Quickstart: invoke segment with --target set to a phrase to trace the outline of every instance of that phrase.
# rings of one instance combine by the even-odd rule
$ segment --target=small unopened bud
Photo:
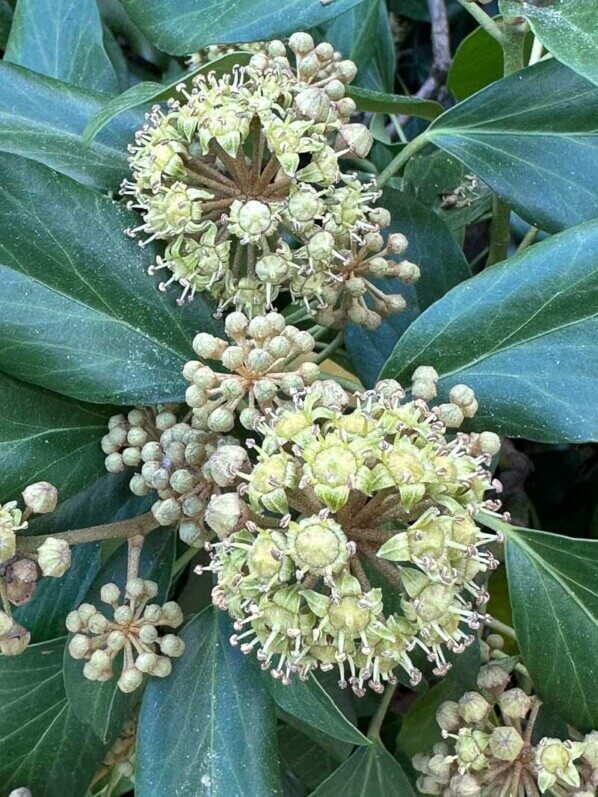
[[[501,667],[495,663],[491,663],[481,668],[478,674],[477,681],[477,687],[490,693],[496,699],[504,691],[510,680],[510,675]]]
[[[307,119],[311,119],[316,122],[326,122],[331,112],[331,101],[328,95],[323,89],[313,87],[300,92],[295,99],[295,104],[300,115]]]
[[[185,648],[185,643],[181,638],[174,634],[168,634],[159,639],[158,643],[163,654],[169,657],[179,657],[183,655]]]
[[[477,445],[481,453],[493,456],[497,454],[500,451],[501,445],[500,437],[492,432],[481,432],[477,441]]]
[[[14,622],[11,616],[9,616],[5,611],[0,610],[0,636],[4,636],[10,631],[12,627]]]
[[[33,513],[42,514],[53,512],[56,508],[58,500],[58,495],[57,490],[52,484],[43,481],[32,484],[26,487],[22,494],[25,504]]]
[[[477,411],[478,407],[478,403],[475,397],[473,390],[466,385],[462,384],[458,384],[451,388],[449,395],[450,401],[461,409],[465,417],[473,417]]]
[[[249,463],[249,458],[246,450],[240,446],[236,445],[225,445],[219,447],[209,458],[204,468],[204,474],[221,487],[231,487],[237,482],[238,478],[237,473],[248,471]]]
[[[479,723],[485,720],[488,716],[492,707],[479,692],[470,691],[465,693],[458,702],[458,710],[460,715],[466,723],[470,724]]]
[[[107,583],[102,586],[100,592],[100,597],[102,602],[112,605],[117,603],[119,599],[121,593],[119,587],[114,583]]]
[[[392,254],[401,255],[405,253],[408,247],[408,240],[404,234],[400,233],[392,233],[388,238],[387,244],[388,252]]]
[[[436,721],[441,729],[449,732],[453,732],[459,729],[461,722],[458,704],[453,701],[446,701],[441,703],[436,712]]]
[[[48,537],[38,549],[38,563],[43,575],[43,576],[61,578],[71,566],[71,553],[68,541],[52,537]]]
[[[448,428],[456,428],[460,427],[464,420],[464,415],[460,407],[451,403],[445,403],[436,408],[436,414],[439,420]]]
[[[489,747],[494,757],[503,761],[515,761],[521,752],[524,743],[522,738],[514,727],[506,726],[495,728],[490,736]]]
[[[522,689],[516,687],[506,691],[499,697],[498,703],[502,713],[506,717],[510,719],[524,719],[530,711],[532,700]]]
[[[308,33],[302,32],[295,32],[289,39],[289,47],[295,54],[304,55],[310,52],[314,49],[315,45],[313,38]]]
[[[153,504],[151,510],[154,517],[159,524],[163,526],[167,526],[172,524],[180,518],[182,512],[178,501],[174,498],[169,498],[164,500],[160,500]]]
[[[356,123],[350,123],[341,126],[337,137],[336,148],[339,150],[349,149],[350,154],[354,155],[359,158],[366,158],[373,144],[373,136],[370,130],[362,124]]]
[[[449,786],[449,793],[450,797],[479,797],[481,794],[481,787],[475,776],[469,773],[456,774],[451,780]]]
[[[226,493],[221,495],[212,497],[206,509],[205,516],[205,523],[221,538],[226,537],[238,530],[243,526],[247,518],[247,507],[237,493]]]
[[[124,693],[130,693],[136,690],[143,683],[143,675],[135,666],[122,671],[121,675],[118,681],[118,688]]]
[[[24,628],[15,622],[9,632],[9,636],[4,639],[0,638],[0,652],[6,656],[16,656],[20,655],[25,651],[29,644],[31,637],[30,633]]]

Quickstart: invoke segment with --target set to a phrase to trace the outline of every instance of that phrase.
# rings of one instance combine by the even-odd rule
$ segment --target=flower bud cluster
[[[22,494],[25,510],[19,509],[17,501],[12,501],[0,506],[0,564],[4,563],[14,557],[16,552],[16,532],[28,528],[27,520],[31,514],[46,514],[54,511],[57,505],[58,497],[56,488],[47,482],[38,482],[26,487]]]
[[[186,401],[193,410],[193,423],[196,428],[216,432],[229,432],[233,429],[237,411],[241,425],[251,430],[267,411],[277,407],[284,400],[313,383],[319,375],[319,368],[314,362],[299,360],[313,351],[316,340],[308,333],[286,324],[283,315],[272,313],[251,319],[239,312],[233,312],[226,317],[225,330],[231,342],[200,332],[193,341],[193,347],[200,360],[187,362],[182,373],[191,384],[186,393]],[[220,362],[228,373],[221,373],[204,364],[206,360]]]
[[[176,525],[181,539],[189,545],[202,546],[208,536],[203,519],[209,510],[211,499],[222,496],[223,491],[234,487],[238,482],[237,471],[247,470],[249,463],[247,452],[239,446],[235,438],[219,436],[202,428],[194,417],[190,423],[177,421],[177,415],[173,407],[164,407],[155,412],[150,409],[133,409],[126,415],[115,415],[109,421],[109,432],[102,440],[103,450],[108,453],[105,465],[110,472],[119,472],[127,466],[141,469],[130,479],[130,489],[135,495],[144,496],[155,490],[159,496],[151,510],[158,524],[165,526]]]
[[[233,306],[251,316],[270,309],[281,291],[289,292],[293,301],[304,303],[312,313],[328,305],[337,325],[348,319],[374,327],[374,317],[402,310],[405,303],[399,295],[385,296],[369,279],[382,276],[399,276],[409,283],[419,276],[416,265],[385,260],[385,254],[401,253],[406,247],[404,236],[393,234],[385,245],[379,230],[389,223],[388,213],[371,206],[380,194],[373,183],[363,185],[355,176],[341,173],[340,159],[346,156],[366,158],[374,140],[366,126],[349,121],[356,104],[344,94],[357,69],[351,61],[339,60],[330,44],[315,44],[309,33],[295,33],[289,40],[293,64],[283,42],[272,41],[247,64],[218,79],[213,73],[194,76],[190,93],[181,83],[182,100],[172,100],[165,113],[156,105],[130,151],[133,180],[123,183],[123,193],[135,197],[128,205],[142,213],[144,222],[127,233],[148,235],[141,245],[155,239],[166,241],[165,254],[149,270],[168,269],[172,275],[158,286],[164,291],[174,281],[182,286],[181,302],[205,291],[218,301],[220,311]],[[372,299],[373,310],[364,303],[366,295]]]
[[[587,792],[594,795],[598,780],[598,733],[593,732],[580,741],[543,738],[535,745],[532,740],[540,701],[517,687],[508,688],[511,677],[498,661],[492,661],[480,669],[477,681],[478,691],[465,692],[458,701],[447,701],[441,704],[435,715],[445,741],[434,747],[430,754],[414,756],[413,765],[420,774],[417,784],[420,793],[459,797],[464,794],[473,797],[496,797],[512,793],[531,797],[558,785],[561,793],[581,795]]]
[[[85,677],[93,681],[109,681],[113,676],[115,658],[124,650],[123,668],[118,681],[118,688],[124,693],[132,692],[140,686],[145,674],[160,677],[167,677],[172,669],[171,658],[181,656],[184,651],[184,642],[174,633],[159,634],[161,630],[180,627],[184,616],[177,603],[170,601],[161,606],[150,602],[158,594],[158,585],[154,582],[135,577],[126,582],[124,598],[120,604],[121,592],[118,586],[112,583],[105,584],[101,590],[101,601],[112,608],[106,613],[99,611],[94,605],[85,603],[68,615],[66,623],[68,630],[74,634],[69,643],[68,649],[73,658],[86,660],[83,670]]]
[[[349,683],[357,694],[363,694],[365,684],[380,692],[398,666],[406,670],[415,684],[421,676],[408,654],[416,645],[425,651],[439,675],[448,670],[444,649],[460,653],[474,638],[461,627],[477,628],[485,618],[471,603],[483,603],[488,597],[474,579],[497,564],[485,547],[499,538],[481,531],[473,520],[479,508],[498,509],[496,502],[485,500],[485,494],[493,485],[487,468],[489,455],[471,455],[468,435],[459,434],[450,442],[439,416],[420,399],[403,403],[404,393],[398,383],[387,379],[371,391],[351,397],[337,385],[318,383],[294,398],[294,406],[280,408],[257,427],[264,439],[250,473],[240,475],[247,484],[241,491],[251,518],[244,530],[226,536],[216,527],[220,541],[211,547],[211,570],[217,574],[213,603],[232,614],[238,634],[232,639],[247,653],[256,648],[264,666],[286,682],[294,671],[305,678],[311,669],[338,667],[341,685]],[[377,568],[401,593],[401,615],[385,612],[383,592],[370,586],[363,564]],[[405,528],[397,534],[388,530],[388,523]]]

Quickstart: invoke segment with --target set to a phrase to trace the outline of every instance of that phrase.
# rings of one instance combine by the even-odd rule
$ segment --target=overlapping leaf
[[[598,88],[553,59],[510,75],[455,106],[433,122],[425,133],[426,138],[461,160],[486,182],[528,222],[546,231],[555,232],[598,216],[598,194],[595,187],[595,175],[598,170],[598,140],[595,109],[598,101]]]
[[[106,748],[95,735],[90,727],[79,720],[70,706],[64,690],[62,675],[62,657],[65,639],[61,638],[52,641],[33,645],[20,657],[0,657],[0,781],[4,793],[26,785],[38,797],[83,797],[94,773],[100,764]]]
[[[72,86],[4,61],[0,64],[0,151],[23,156],[35,160],[94,188],[111,191],[116,190],[128,170],[127,157],[127,145],[132,141],[134,133],[143,123],[143,115],[134,111],[123,114],[102,133],[89,149],[82,145],[82,135],[89,119],[101,109],[106,101],[106,95]]]
[[[15,499],[24,487],[37,480],[46,480],[58,485],[61,499],[67,498],[104,473],[103,456],[99,442],[114,408],[80,403],[14,379],[0,372],[0,469],[2,476],[0,487],[0,502]]]
[[[362,2],[364,0],[335,0],[324,2],[320,0],[288,0],[284,4],[277,0],[205,0],[199,4],[194,0],[163,0],[158,4],[150,0],[124,0],[125,8],[132,19],[155,46],[171,54],[186,55],[211,43],[231,43],[273,39],[287,36],[296,31],[315,27],[339,15]]]
[[[593,440],[598,438],[598,414],[595,401],[598,355],[598,221],[584,224],[543,241],[454,288],[417,319],[402,337],[382,371],[382,376],[396,378],[408,385],[414,369],[421,364],[433,365],[440,374],[441,393],[444,397],[452,385],[463,382],[474,388],[481,408],[472,425],[477,429],[493,429],[505,434],[550,442]]]
[[[225,615],[210,607],[188,623],[181,635],[187,644],[185,655],[175,665],[172,675],[163,681],[153,680],[146,689],[141,710],[138,735],[136,792],[139,797],[185,797],[189,795],[216,797],[235,795],[272,795],[280,793],[280,787],[274,707],[261,673],[254,663],[229,644],[230,626]]]
[[[582,733],[598,726],[598,697],[595,686],[598,673],[598,541],[571,538],[522,528],[510,527],[498,520],[498,527],[507,533],[506,564],[515,628],[524,663],[530,673],[537,694]],[[497,521],[490,518],[487,524],[497,528]]]
[[[410,244],[405,257],[421,266],[421,279],[413,286],[404,286],[399,280],[381,280],[380,285],[388,293],[402,292],[407,302],[407,308],[402,314],[386,319],[378,329],[370,332],[354,325],[346,329],[346,344],[360,379],[368,386],[373,385],[386,359],[390,356],[397,341],[418,314],[440,298],[451,288],[471,275],[463,254],[449,230],[439,216],[410,195],[387,187],[380,203],[391,212],[393,220],[389,231],[405,233]]]
[[[416,792],[399,764],[381,744],[377,742],[368,748],[361,747],[313,792],[313,797],[338,797],[341,793],[345,797],[377,797],[394,794],[404,797],[415,797]]]
[[[4,199],[0,207],[0,277],[3,287],[0,296],[0,364],[9,374],[77,398],[98,402],[145,403],[180,400],[185,391],[181,368],[192,352],[190,345],[195,331],[217,329],[210,309],[201,297],[183,309],[176,305],[174,295],[165,296],[156,290],[156,281],[145,274],[156,250],[142,250],[122,232],[139,218],[118,204],[36,163],[0,155],[0,180]]]
[[[117,76],[104,48],[102,24],[95,0],[18,0],[4,59],[10,62],[27,68],[33,71],[83,88],[106,92],[116,92],[118,88]]]
[[[594,0],[552,0],[548,3],[542,3],[532,0],[501,0],[500,9],[505,15],[524,16],[529,23],[534,33],[546,47],[551,52],[561,61],[593,82],[598,84],[598,62],[596,56],[598,45],[597,9]]]

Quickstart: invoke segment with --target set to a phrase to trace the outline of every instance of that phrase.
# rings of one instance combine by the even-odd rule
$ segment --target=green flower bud
[[[477,687],[490,693],[496,700],[503,691],[504,691],[510,680],[510,675],[501,667],[496,663],[490,663],[480,669],[477,679]]]
[[[35,514],[43,514],[53,512],[56,508],[58,500],[58,494],[56,488],[49,483],[41,481],[33,484],[26,487],[22,494],[25,505]]]
[[[449,792],[450,797],[478,797],[482,794],[481,787],[475,776],[469,773],[462,773],[454,776],[450,781]]]
[[[222,445],[209,458],[204,468],[204,473],[220,487],[233,487],[237,482],[239,473],[247,472],[250,464],[248,455],[246,450],[240,446],[236,445]]]
[[[183,655],[185,648],[185,643],[181,638],[173,634],[167,634],[159,640],[160,649],[165,656],[171,657],[179,657]]]
[[[119,587],[113,583],[107,583],[102,586],[100,592],[100,598],[102,602],[111,605],[117,604],[121,594]]]
[[[179,527],[179,538],[189,546],[201,548],[207,539],[206,529],[198,522],[191,520],[184,520]]]
[[[159,431],[164,431],[172,427],[176,424],[176,415],[172,411],[166,410],[159,413],[156,417],[156,426]],[[145,455],[143,459],[146,459]]]
[[[151,510],[155,519],[160,525],[165,526],[171,525],[175,522],[180,519],[182,512],[178,501],[174,498],[169,498],[164,500],[160,500],[153,504]]]
[[[506,726],[494,728],[490,737],[489,744],[489,748],[493,756],[499,760],[513,762],[519,757],[524,743],[522,738],[514,727]]]
[[[71,553],[69,543],[65,540],[59,539],[52,537],[48,537],[38,549],[38,563],[43,575],[58,578],[62,577],[70,567],[71,563]]]
[[[5,612],[0,609],[0,637],[6,635],[10,631],[13,626],[14,620]]]
[[[458,709],[460,715],[467,724],[482,723],[488,716],[493,707],[477,692],[471,691],[466,693],[458,700]]]
[[[118,681],[118,687],[120,691],[127,694],[133,692],[140,687],[143,681],[143,675],[141,671],[135,667],[131,667],[122,671]]]
[[[363,125],[358,123],[349,123],[341,126],[339,132],[336,145],[337,149],[343,150],[348,149],[350,154],[360,158],[366,158],[373,144],[373,136],[369,129]]]
[[[304,55],[310,52],[314,49],[315,45],[313,38],[307,33],[302,32],[298,32],[291,35],[288,44],[290,49],[295,53],[299,55]]]
[[[501,711],[504,717],[511,719],[524,719],[531,709],[532,699],[521,689],[517,687],[506,691],[499,696],[498,703]]]
[[[111,473],[120,473],[124,471],[125,467],[121,453],[112,453],[107,456],[104,463],[107,471]]]
[[[222,539],[228,536],[242,527],[246,521],[247,517],[247,509],[244,503],[236,493],[226,493],[218,496],[212,496],[206,510],[204,519],[207,525]]]
[[[29,644],[31,639],[30,633],[24,628],[15,622],[10,631],[10,636],[4,639],[0,638],[0,651],[3,655],[12,657],[21,655],[25,651]]]
[[[445,403],[436,408],[436,414],[439,420],[448,428],[456,428],[460,427],[464,420],[464,415],[462,409],[456,405],[451,403]]]
[[[441,703],[436,712],[436,721],[441,729],[450,732],[458,731],[461,723],[458,704],[453,701],[446,701]]]

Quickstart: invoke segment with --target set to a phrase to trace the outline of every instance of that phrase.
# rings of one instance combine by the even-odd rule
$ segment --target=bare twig
[[[451,61],[448,19],[445,0],[428,0],[428,6],[431,22],[431,30],[433,57],[429,75],[415,95],[417,98],[426,99],[436,97],[444,86],[446,78]],[[409,117],[408,115],[398,116],[398,124],[401,126],[405,124]]]

